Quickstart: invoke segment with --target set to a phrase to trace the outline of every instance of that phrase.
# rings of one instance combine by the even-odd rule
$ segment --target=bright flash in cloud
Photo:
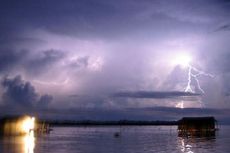
[[[178,108],[182,108],[183,110],[184,106],[184,101],[179,102],[178,105],[177,103],[175,107]]]
[[[188,92],[195,93],[195,92],[192,85],[192,79],[194,79],[196,83],[197,87],[200,92],[205,93],[203,89],[201,87],[199,79],[200,76],[215,77],[212,74],[208,73],[198,69],[199,68],[194,67],[191,63],[192,62],[192,58],[189,54],[185,54],[184,52],[184,54],[180,54],[176,56],[173,60],[173,65],[178,66],[178,65],[182,67],[183,68],[187,68],[188,70],[188,74],[187,85],[184,90],[186,92]],[[184,108],[184,101],[182,101],[175,106],[177,107]]]
[[[191,60],[192,62],[192,57],[190,55],[186,54],[180,54],[176,56],[173,60],[173,65],[179,65],[183,67],[183,68],[187,68],[190,64]]]
[[[93,59],[92,58],[89,62],[89,64],[88,68],[93,71],[97,71],[101,70],[102,67],[104,63],[103,59],[101,57],[97,57]]]
[[[186,92],[190,92],[194,93],[196,91],[194,91],[192,86],[191,83],[193,78],[196,82],[198,88],[203,94],[204,92],[205,91],[201,88],[199,80],[199,76],[204,76],[213,77],[213,75],[200,70],[192,65],[191,62],[192,62],[192,58],[189,54],[183,53],[184,54],[180,54],[173,58],[173,62],[172,62],[175,66],[179,66],[178,65],[184,68],[188,68],[188,80],[187,85],[184,91]]]

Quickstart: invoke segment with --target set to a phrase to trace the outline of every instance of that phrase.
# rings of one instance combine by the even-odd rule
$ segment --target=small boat
[[[114,135],[114,137],[117,137],[115,138],[120,137],[120,132],[115,132]]]

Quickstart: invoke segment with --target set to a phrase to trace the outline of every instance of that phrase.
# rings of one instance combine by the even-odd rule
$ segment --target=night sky
[[[224,123],[230,123],[230,1],[226,0],[172,0],[168,1],[156,0],[49,0],[0,0],[0,78],[1,82],[0,93],[0,115],[19,114],[34,114],[41,117],[55,119],[72,119],[81,120],[85,119],[102,120],[117,120],[121,119],[144,120],[172,120],[179,119],[184,116],[214,116]],[[174,62],[181,55],[189,56],[191,60],[189,64],[201,72],[197,77],[192,77],[190,84],[193,92],[184,92],[188,82],[188,68]],[[198,79],[203,92],[199,88],[196,79]],[[212,77],[204,75],[210,73]]]

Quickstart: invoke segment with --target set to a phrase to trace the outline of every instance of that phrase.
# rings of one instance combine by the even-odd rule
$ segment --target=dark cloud
[[[88,67],[89,63],[90,56],[82,56],[84,57],[80,57],[74,60],[69,62],[68,65],[69,66],[73,68],[84,68]]]
[[[63,108],[55,109],[51,108],[47,111],[48,110],[40,110],[39,115],[39,117],[51,119],[57,119],[82,120],[178,120],[182,118],[183,117],[192,117],[211,116],[215,116],[219,124],[229,124],[230,119],[229,114],[230,116],[230,112],[229,109],[219,109],[197,108],[184,108],[184,109],[168,107],[154,107],[152,108],[136,108],[116,109],[112,108],[108,109],[96,108],[71,108],[67,109]]]
[[[0,49],[0,72],[6,75],[7,75],[11,72],[15,72],[15,71],[19,73],[20,70],[26,70],[26,73],[34,74],[43,73],[41,72],[46,71],[49,69],[51,69],[54,64],[58,62],[65,57],[65,53],[63,51],[51,49],[50,50],[40,51],[37,53],[33,53],[33,50],[27,50],[7,49]],[[84,62],[82,58],[82,61],[81,58],[79,62]]]
[[[55,50],[51,49],[51,50],[42,51],[37,54],[39,55],[35,55],[29,59],[27,60],[29,61],[25,62],[25,67],[26,67],[28,71],[32,72],[34,74],[40,73],[48,69],[51,69],[54,64],[65,57],[65,53],[61,51],[57,50]]]
[[[81,95],[76,94],[73,94],[69,95],[69,98],[77,98]]]
[[[0,7],[1,11],[0,18],[4,21],[4,25],[12,25],[17,24],[20,30],[26,27],[33,27],[45,29],[53,32],[61,34],[78,35],[82,33],[83,31],[86,35],[88,31],[92,33],[96,31],[94,27],[100,28],[101,27],[97,25],[106,24],[105,20],[110,20],[109,16],[113,14],[114,10],[113,6],[108,4],[104,1],[82,0],[76,1],[69,1],[69,0],[64,3],[60,0],[56,1],[51,1],[38,0],[40,1],[35,3],[27,0],[24,0],[19,3],[14,0],[10,2],[6,1],[1,1],[1,5]],[[102,26],[100,31],[104,31]],[[54,2],[55,2],[55,7],[53,6]]]
[[[226,24],[224,25],[223,25],[216,29],[215,32],[222,31],[230,31],[230,24]]]
[[[36,107],[37,106],[39,108],[47,108],[49,105],[53,100],[53,96],[46,94],[47,95],[42,95],[37,103]]]
[[[160,99],[171,98],[188,97],[200,96],[200,94],[188,92],[174,91],[164,91],[166,92],[161,91],[157,92],[159,91],[138,91],[132,92],[128,91],[126,92],[119,92],[114,94],[113,96],[116,97],[133,98],[147,98]]]
[[[184,87],[185,85],[186,87],[187,79],[187,73],[189,73],[185,70],[180,67],[182,66],[176,66],[167,77],[167,79],[165,80],[163,85],[161,86],[164,86],[165,89],[171,90],[173,90],[171,89],[176,90],[178,85],[180,85]]]
[[[22,80],[21,76],[19,74],[17,77],[11,78],[5,77],[2,81],[1,85],[2,85],[4,91],[2,97],[4,105],[13,107],[26,108],[35,108],[33,107],[45,108],[50,104],[53,99],[53,97],[52,96],[47,94],[40,97],[38,93],[36,91],[34,87],[30,82]]]
[[[16,77],[11,79],[6,77],[6,78],[3,79],[2,84],[2,85],[5,90],[4,94],[3,95],[3,100],[5,104],[9,104],[13,106],[13,105],[25,107],[30,107],[37,101],[38,95],[35,90],[35,88],[29,83],[31,82],[24,82],[21,78],[21,76],[16,76]]]
[[[150,106],[149,101],[154,102],[151,106],[171,106],[170,101],[174,104],[181,100],[203,102],[210,106],[211,101],[222,108],[229,105],[220,105],[221,98],[218,93],[225,89],[224,93],[229,93],[230,66],[229,59],[229,37],[226,31],[229,30],[229,17],[230,3],[226,0],[210,0],[194,1],[190,0],[156,1],[144,0],[140,1],[132,0],[80,0],[76,1],[70,0],[39,0],[35,1],[27,0],[1,0],[0,11],[0,76],[19,74],[23,74],[28,81],[21,80],[20,76],[13,78],[6,78],[2,81],[4,102],[8,105],[16,105],[43,108],[48,108],[55,98],[54,106],[61,107],[100,108],[109,107],[126,108],[132,106],[141,107]],[[192,64],[203,71],[218,74],[213,80],[199,76],[200,84],[205,91],[204,95],[182,92],[186,86],[188,74],[186,69],[169,64],[176,54],[183,52],[189,53],[192,57]],[[137,113],[124,111],[123,115],[132,118],[151,117],[159,112],[159,116],[165,113],[166,118],[171,111],[163,108],[157,108],[165,111],[155,110],[153,114],[147,116],[144,110]],[[114,115],[119,118],[119,112],[104,112],[96,111],[92,114],[101,118]],[[193,78],[190,85],[196,92],[197,84]],[[45,93],[51,92],[55,96],[45,95],[39,95],[39,90]],[[107,96],[114,91],[126,91],[116,93],[110,97]],[[215,29],[222,32],[206,33]],[[77,93],[66,100],[65,96]],[[190,105],[197,106],[195,102]],[[88,67],[87,71],[81,70]],[[216,81],[215,85],[210,83]],[[221,81],[222,85],[218,86]],[[198,111],[191,111],[197,113]]]
[[[208,4],[213,7],[217,2],[202,1],[197,2],[189,1],[164,2],[156,1],[145,1],[139,2],[134,0],[122,1],[109,1],[103,0],[99,1],[89,0],[84,0],[72,1],[68,0],[63,3],[61,0],[55,1],[55,8],[54,5],[54,1],[47,1],[41,0],[35,3],[27,0],[23,0],[19,3],[14,0],[10,2],[3,0],[0,7],[1,12],[0,17],[6,27],[17,24],[20,30],[21,31],[27,27],[32,27],[47,30],[59,34],[75,36],[83,38],[100,37],[113,38],[131,35],[133,36],[138,35],[142,36],[148,28],[148,33],[158,35],[159,28],[163,26],[165,31],[168,31],[172,27],[178,27],[178,22],[185,26],[180,26],[180,29],[184,29],[184,33],[187,27],[193,26],[185,22],[193,23],[207,21],[210,17],[206,12],[212,12],[212,7],[208,7],[203,11],[202,6]],[[178,3],[182,3],[182,5],[175,5]],[[217,14],[214,15],[219,16],[223,14]],[[220,8],[217,4],[218,11]],[[157,28],[158,30],[152,30]]]
[[[45,50],[47,51],[43,51],[39,54],[41,55],[37,55],[40,57],[37,57],[29,63],[32,64],[33,67],[37,67],[38,65],[38,67],[42,65],[49,65],[49,64],[54,62],[62,58],[63,58],[64,54],[63,52],[56,50]]]
[[[17,51],[9,49],[1,49],[0,52],[0,72],[4,71],[8,71],[8,72],[17,67],[25,61],[22,60],[26,59],[27,55],[28,55],[28,51],[27,50],[23,50]]]
[[[174,114],[180,114],[189,115],[194,114],[194,115],[198,114],[202,115],[213,114],[221,114],[222,112],[217,109],[211,108],[184,108],[184,109],[172,107],[150,107],[146,108],[138,108],[142,111],[155,112],[153,111],[160,112],[166,112]],[[137,109],[135,108],[128,108],[128,110],[133,110],[133,111]]]
[[[211,116],[215,116],[219,123],[229,123],[230,118],[225,116],[229,116],[229,109],[224,109],[206,108],[188,108],[180,109],[182,108],[164,107],[150,107],[146,108],[126,108],[127,112],[138,112],[141,114],[146,114],[154,116],[158,116],[154,118],[158,119],[163,118],[167,120],[171,119],[172,120],[177,120],[181,118],[187,116],[187,117],[191,116],[189,117]]]

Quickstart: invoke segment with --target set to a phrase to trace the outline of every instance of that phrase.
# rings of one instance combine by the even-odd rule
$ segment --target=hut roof
[[[208,123],[215,124],[216,121],[214,117],[185,117],[178,121],[179,125],[182,124],[206,124]]]
[[[201,121],[208,120],[206,121],[214,120],[215,122],[215,118],[213,117],[184,117],[180,120],[178,121],[187,121],[185,120],[194,121]]]

